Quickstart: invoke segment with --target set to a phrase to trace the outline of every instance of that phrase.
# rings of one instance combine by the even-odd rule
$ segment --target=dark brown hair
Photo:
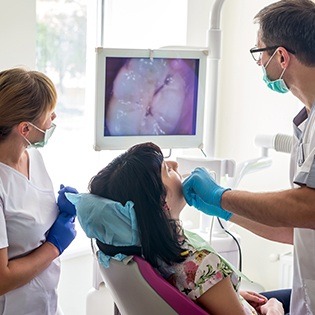
[[[295,55],[298,60],[305,65],[310,66],[315,66],[315,3],[310,0],[281,0],[264,7],[255,17],[255,22],[259,23],[261,38],[264,43],[267,47],[276,46],[282,46],[295,52]],[[271,54],[274,52],[270,51],[268,52]]]
[[[89,189],[91,193],[106,198],[117,201],[123,204],[130,200],[134,202],[134,206],[139,230],[143,255],[152,265],[157,267],[159,258],[168,264],[174,262],[179,262],[183,260],[180,254],[182,250],[178,241],[178,234],[176,223],[168,218],[164,210],[165,203],[166,191],[161,178],[161,166],[164,159],[161,151],[159,147],[152,143],[144,143],[133,146],[127,151],[116,158],[91,179]]]

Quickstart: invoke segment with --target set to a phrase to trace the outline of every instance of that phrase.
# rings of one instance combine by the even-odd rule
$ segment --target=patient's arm
[[[196,300],[197,303],[211,315],[246,315],[245,311],[240,301],[238,296],[233,287],[229,277],[227,277],[213,286],[209,289]],[[270,299],[264,304],[257,308],[260,310],[260,314],[265,315],[284,315],[284,310],[281,302],[280,302],[274,298]]]
[[[235,223],[243,227],[257,235],[273,241],[275,241],[288,244],[293,244],[293,228],[291,227],[274,227],[265,225],[240,216],[236,214],[235,214],[231,217],[230,221]]]
[[[197,303],[211,315],[244,315],[246,314],[240,301],[238,296],[233,287],[229,276],[213,286],[209,289],[196,300]]]

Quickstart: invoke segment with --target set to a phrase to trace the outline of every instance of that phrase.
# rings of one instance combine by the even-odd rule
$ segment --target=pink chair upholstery
[[[129,256],[122,262],[111,259],[109,268],[105,268],[99,264],[102,277],[112,294],[114,301],[122,315],[173,315],[177,314],[182,315],[204,315],[209,314],[161,277],[151,265],[143,259],[137,256]]]
[[[142,275],[147,282],[176,312],[181,315],[192,315],[190,314],[200,315],[209,314],[205,311],[190,299],[183,294],[177,289],[170,284],[160,275],[156,271],[148,262],[138,256],[134,256],[134,261],[136,261],[139,269]]]

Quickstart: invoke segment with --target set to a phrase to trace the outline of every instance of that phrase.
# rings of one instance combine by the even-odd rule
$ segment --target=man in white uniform
[[[291,300],[290,315],[308,315],[315,314],[315,144],[315,115],[314,111],[315,97],[315,3],[310,0],[281,0],[262,9],[255,17],[260,26],[258,33],[257,47],[250,50],[254,59],[263,70],[264,80],[268,87],[277,92],[284,93],[290,91],[306,106],[294,119],[294,137],[291,162],[291,171],[292,189],[277,192],[263,193],[255,193],[226,189],[219,186],[214,182],[204,169],[197,168],[183,183],[184,194],[187,202],[205,213],[218,216],[226,220],[230,220],[265,238],[294,245],[294,277]]]

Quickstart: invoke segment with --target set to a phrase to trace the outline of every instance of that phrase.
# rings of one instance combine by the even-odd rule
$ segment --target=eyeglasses
[[[259,48],[255,47],[251,49],[250,48],[250,52],[253,58],[256,62],[260,61],[262,54],[263,53],[261,52],[274,50],[280,47],[282,47],[286,49],[289,52],[293,54],[295,54],[295,52],[294,51],[283,46],[271,46],[269,47]]]

